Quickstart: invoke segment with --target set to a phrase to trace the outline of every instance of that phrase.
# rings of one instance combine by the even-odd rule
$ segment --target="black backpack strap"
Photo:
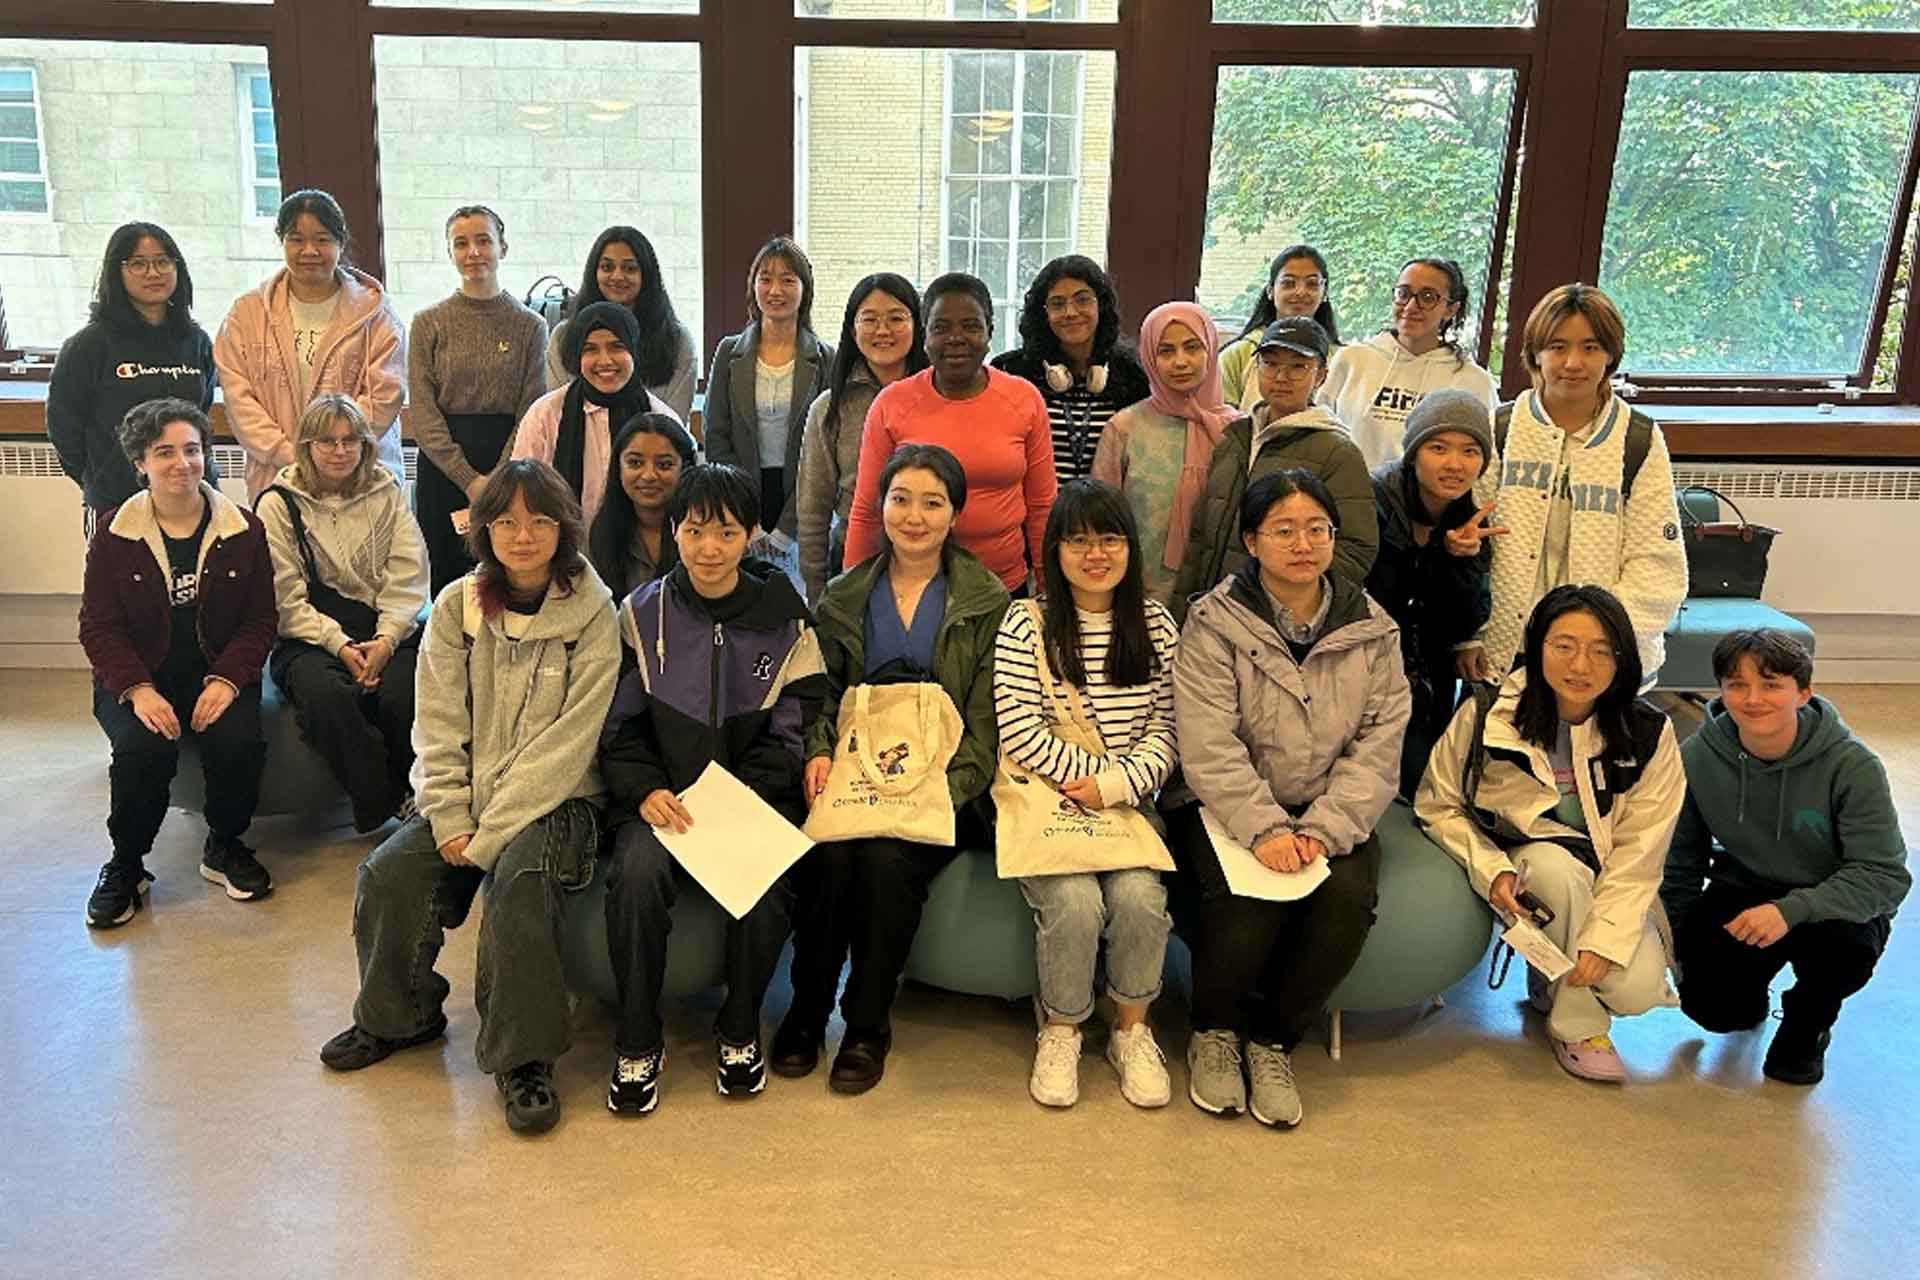
[[[1476,680],[1469,683],[1474,705],[1474,726],[1470,748],[1462,764],[1460,781],[1463,805],[1473,825],[1485,830],[1476,801],[1478,787],[1483,779],[1486,765],[1485,731],[1488,715],[1499,694],[1499,688]]]
[[[1623,480],[1621,492],[1623,504],[1631,495],[1636,477],[1651,449],[1653,429],[1653,424],[1648,418],[1629,409],[1630,419],[1623,452]]]
[[[275,484],[265,489],[255,500],[254,505],[257,513],[261,501],[269,493],[278,495],[286,507],[301,556],[309,588],[321,581],[317,564],[307,537],[303,517],[294,494],[283,485]]]
[[[1496,454],[1504,459],[1513,409],[1513,401],[1498,406],[1494,414],[1493,435]]]

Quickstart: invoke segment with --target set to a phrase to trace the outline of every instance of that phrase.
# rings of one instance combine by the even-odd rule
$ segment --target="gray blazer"
[[[758,483],[761,468],[776,464],[760,457],[756,396],[757,324],[749,323],[740,333],[720,339],[709,366],[708,389],[702,415],[702,436],[708,462],[736,465]],[[804,329],[798,335],[784,457],[778,461],[786,475],[786,497],[777,526],[789,537],[796,535],[796,495],[803,429],[810,405],[825,388],[835,349]]]

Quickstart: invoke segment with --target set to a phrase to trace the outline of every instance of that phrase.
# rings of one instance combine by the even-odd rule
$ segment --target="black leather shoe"
[[[769,1064],[774,1073],[786,1078],[801,1078],[810,1074],[818,1065],[825,1034],[825,1019],[816,1020],[790,1011],[772,1040]]]
[[[1816,1084],[1824,1078],[1824,1055],[1831,1042],[1830,1028],[1811,1038],[1799,1033],[1785,1020],[1772,1039],[1763,1063],[1763,1075],[1783,1083],[1805,1086]]]
[[[886,1058],[890,1050],[891,1040],[890,1032],[878,1036],[860,1035],[850,1032],[844,1039],[831,1068],[829,1084],[834,1091],[850,1095],[864,1093],[879,1083],[884,1073]]]

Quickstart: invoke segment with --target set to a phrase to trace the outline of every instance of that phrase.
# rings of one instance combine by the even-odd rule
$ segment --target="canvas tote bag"
[[[803,829],[816,842],[887,836],[946,847],[955,845],[955,813],[946,773],[963,733],[960,714],[945,689],[935,682],[856,685],[843,697],[839,715],[837,745],[824,790],[813,805]]]
[[[1147,868],[1170,872],[1176,869],[1165,844],[1149,819],[1132,806],[1119,805],[1090,810],[1063,794],[1049,779],[1012,760],[1001,748],[991,795],[996,809],[996,863],[1000,879]],[[1044,621],[1037,606],[1028,600],[1014,607],[1026,607],[1033,619],[1034,649],[1039,681],[1051,711],[1051,731],[1059,739],[1099,757],[1108,754],[1098,728],[1087,713],[1078,690],[1067,684],[1070,706],[1060,700],[1045,654]]]

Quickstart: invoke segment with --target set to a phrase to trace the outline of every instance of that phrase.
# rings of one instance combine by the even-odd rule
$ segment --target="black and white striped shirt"
[[[1057,479],[1062,484],[1090,474],[1096,447],[1107,423],[1120,407],[1104,393],[1097,395],[1077,384],[1065,392],[1042,390],[1049,416]]]
[[[1034,608],[1019,602],[1008,610],[996,640],[994,678],[995,707],[1002,749],[1017,763],[1060,784],[1091,775],[1097,778],[1105,804],[1146,804],[1170,776],[1177,762],[1172,673],[1179,633],[1169,612],[1159,603],[1148,600],[1148,629],[1159,667],[1148,683],[1130,686],[1110,685],[1105,671],[1112,628],[1112,614],[1079,613],[1079,650],[1088,683],[1080,691],[1109,753],[1100,758],[1062,740],[1052,732],[1050,706],[1041,688],[1034,650],[1039,631]],[[1062,705],[1072,707],[1066,686],[1057,671],[1052,673]]]

